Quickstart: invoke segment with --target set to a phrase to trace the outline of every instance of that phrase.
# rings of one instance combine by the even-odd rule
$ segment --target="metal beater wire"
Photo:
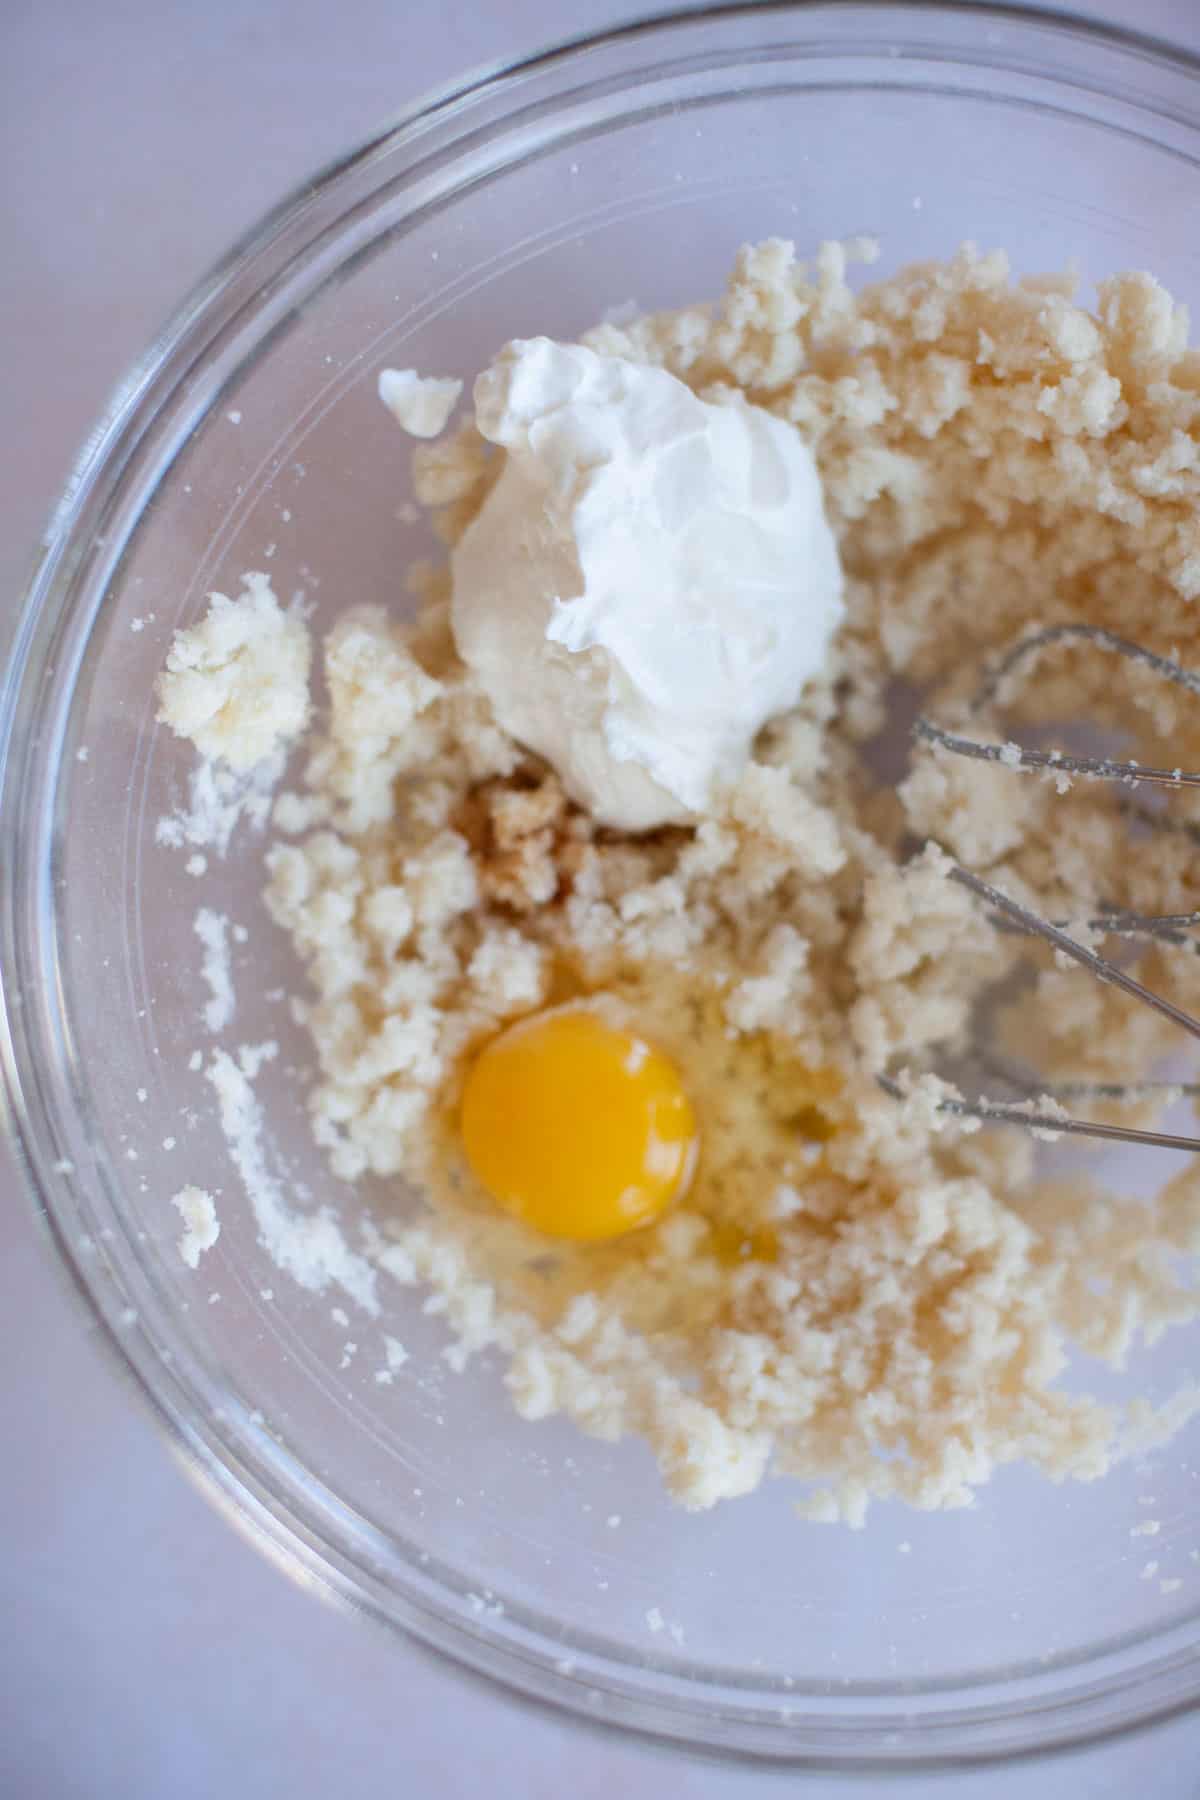
[[[1069,935],[1069,922],[1044,919],[956,862],[949,876],[990,906],[1000,926],[1037,936],[1102,980],[1148,1006],[1196,1039],[1200,1039],[1200,1021]],[[1014,767],[1084,775],[1130,784],[1151,783],[1174,787],[1200,787],[1200,773],[1144,767],[1136,762],[1027,749],[1018,744],[987,744],[948,731],[922,715],[913,726],[915,738],[955,754]],[[1025,661],[1056,644],[1083,640],[1138,664],[1200,699],[1200,677],[1176,663],[1102,628],[1083,624],[1060,624],[1033,634],[1012,647],[987,674],[969,706],[969,717],[995,702],[1009,676]],[[947,1098],[938,1109],[957,1116],[1019,1124],[1031,1130],[1082,1136],[1200,1153],[1200,1138],[1091,1122],[1068,1116],[1038,1115],[1029,1105]],[[1186,933],[1200,924],[1200,913],[1146,915],[1113,908],[1085,921],[1090,928],[1116,935],[1153,938],[1173,945],[1197,948]],[[1156,1084],[1075,1084],[1058,1091],[1097,1098],[1129,1099],[1152,1090]],[[892,1077],[880,1077],[880,1084],[892,1097],[903,1098],[904,1089]],[[1196,1092],[1195,1084],[1162,1083],[1163,1091]]]
[[[956,1099],[940,1101],[938,1110],[955,1116],[972,1117],[988,1122],[1016,1123],[1025,1128],[1051,1136],[1061,1133],[1087,1136],[1135,1144],[1200,1153],[1200,1138],[1183,1136],[1090,1122],[1070,1117],[1043,1116],[1030,1111],[1026,1106]],[[902,1099],[906,1096],[902,1085],[891,1077],[879,1076],[879,1086],[893,1098]]]
[[[1178,787],[1200,787],[1200,773],[1141,766],[1134,761],[1087,757],[1014,746],[989,744],[947,731],[924,715],[913,724],[914,735],[922,741],[971,759],[1003,763],[1009,766],[1091,776],[1103,779]],[[1048,648],[1065,642],[1086,641],[1144,667],[1200,699],[1200,677],[1171,659],[1163,657],[1102,628],[1083,624],[1062,624],[1034,633],[1011,648],[986,676],[970,703],[969,714],[976,715],[996,699],[1008,677],[1023,663]]]
[[[1097,979],[1114,986],[1138,999],[1200,1040],[1200,1021],[1143,985],[1127,973],[1070,937],[1066,932],[1018,903],[987,882],[955,863],[949,871],[949,876],[1027,932],[1038,936],[1089,970]]]

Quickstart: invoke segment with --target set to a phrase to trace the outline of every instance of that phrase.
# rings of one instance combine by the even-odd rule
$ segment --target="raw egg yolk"
[[[496,1202],[527,1224],[548,1235],[582,1241],[610,1239],[652,1221],[687,1189],[697,1158],[697,1128],[692,1110],[672,1062],[641,1038],[614,1025],[586,1003],[572,1003],[526,1018],[501,1033],[484,1048],[466,1076],[461,1113],[461,1140],[472,1171]]]

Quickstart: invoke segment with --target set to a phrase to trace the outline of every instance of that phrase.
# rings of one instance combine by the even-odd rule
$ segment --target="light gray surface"
[[[676,1761],[530,1713],[309,1599],[244,1544],[189,1485],[143,1411],[101,1358],[52,1265],[9,1162],[0,1163],[0,1440],[7,1479],[0,1485],[0,1796],[34,1800],[344,1794],[538,1796],[660,1795],[716,1800],[766,1789],[770,1777]],[[627,9],[608,0],[576,0],[569,12],[544,0],[414,6],[387,0],[231,0],[3,1],[0,5],[0,419],[0,592],[10,609],[45,511],[105,393],[171,305],[233,237],[293,182],[417,93],[475,62],[517,54],[562,31],[616,20]],[[1045,1766],[913,1784],[961,1796],[1117,1796],[1140,1787],[1160,1800],[1200,1795],[1200,1721],[1191,1719],[1134,1741]],[[1147,0],[1138,22],[1200,47],[1200,0]],[[872,1792],[865,1785],[791,1779],[773,1786],[814,1795]],[[1113,0],[1090,10],[1119,21],[1127,8]]]

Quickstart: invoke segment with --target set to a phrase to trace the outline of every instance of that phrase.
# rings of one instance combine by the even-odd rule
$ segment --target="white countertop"
[[[213,1800],[217,1796],[465,1796],[485,1787],[490,1800],[591,1800],[620,1788],[629,1800],[725,1800],[768,1789],[771,1776],[676,1760],[527,1711],[410,1648],[314,1602],[252,1551],[190,1486],[143,1409],[89,1342],[89,1328],[58,1277],[10,1163],[0,1159],[0,1439],[7,1478],[0,1486],[0,1794],[19,1800]],[[203,269],[286,188],[417,94],[472,64],[536,47],[548,37],[621,19],[629,8],[608,0],[466,0],[419,6],[388,0],[85,0],[6,0],[0,25],[0,419],[0,589],[12,607],[39,527],[80,440],[120,372]],[[1040,1766],[900,1784],[967,1797],[1125,1796],[1139,1787],[1157,1800],[1200,1795],[1200,1716],[1128,1742]],[[1137,23],[1200,48],[1200,0],[1143,0]],[[787,1777],[775,1783],[808,1796],[870,1794],[873,1784]],[[1119,21],[1132,15],[1122,0],[1078,8]]]

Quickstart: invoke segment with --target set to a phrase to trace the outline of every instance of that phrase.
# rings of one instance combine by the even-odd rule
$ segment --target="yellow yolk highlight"
[[[460,1120],[462,1143],[473,1173],[498,1204],[542,1233],[583,1242],[614,1238],[656,1218],[687,1189],[697,1156],[697,1128],[692,1110],[674,1065],[645,1040],[609,1022],[598,1009],[581,1001],[523,1019],[492,1040],[478,1056],[465,1081]]]

